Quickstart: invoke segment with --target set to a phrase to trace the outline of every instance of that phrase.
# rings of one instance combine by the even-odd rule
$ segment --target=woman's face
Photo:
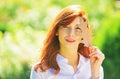
[[[78,47],[78,46],[81,41],[82,36],[80,35],[82,35],[81,24],[82,20],[81,22],[82,19],[79,17],[77,17],[72,21],[73,22],[68,25],[64,26],[60,26],[57,33],[58,34],[58,38],[60,43],[60,48],[61,46],[64,47],[64,46],[71,47],[76,47],[74,46]]]

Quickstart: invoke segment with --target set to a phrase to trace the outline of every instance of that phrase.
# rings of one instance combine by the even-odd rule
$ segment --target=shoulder
[[[44,79],[44,75],[43,72],[41,72],[40,68],[37,68],[40,63],[41,62],[38,62],[34,64],[31,69],[30,79]]]
[[[30,79],[48,79],[50,76],[50,79],[53,79],[51,77],[55,76],[52,74],[54,74],[54,70],[53,69],[49,69],[45,71],[42,71],[41,68],[37,68],[37,70],[34,68],[39,67],[37,66],[41,63],[39,62],[35,64],[34,64],[31,69],[31,72]]]

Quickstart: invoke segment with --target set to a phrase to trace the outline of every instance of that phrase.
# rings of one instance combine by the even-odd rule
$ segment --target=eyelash
[[[80,30],[82,29],[78,27],[76,29]]]
[[[81,28],[79,27],[77,27],[74,29],[81,30]],[[66,28],[70,28],[67,26],[63,27]]]

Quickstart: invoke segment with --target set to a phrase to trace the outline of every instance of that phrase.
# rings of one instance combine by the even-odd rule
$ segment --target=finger
[[[96,55],[94,54],[99,54],[100,51],[95,51],[91,53],[90,52],[89,56]]]
[[[90,46],[89,49],[91,53],[97,50],[98,50],[98,48],[94,46]]]
[[[95,53],[89,57],[92,59],[93,57],[94,59],[103,61],[105,57],[104,54],[96,53]]]
[[[102,54],[102,53],[98,48],[94,48],[96,49],[93,49],[91,53],[88,55],[90,56],[97,53]]]

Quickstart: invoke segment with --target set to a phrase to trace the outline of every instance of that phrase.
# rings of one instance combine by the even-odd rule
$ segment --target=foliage
[[[105,75],[105,79],[111,79],[115,78],[116,79],[120,79],[118,78],[120,77],[115,75],[119,75],[120,71],[119,65],[120,65],[119,57],[120,55],[119,56],[120,46],[120,36],[119,38],[120,30],[120,22],[119,24],[120,20],[120,16],[115,16],[117,17],[111,18],[109,19],[113,19],[106,22],[110,23],[105,26],[109,26],[107,30],[106,28],[106,33],[103,35],[105,35],[104,40],[104,44],[103,42],[102,49],[104,53],[105,51],[106,60],[104,62],[103,67],[104,65]],[[107,76],[107,75],[111,74],[109,73],[112,73],[111,76]]]

